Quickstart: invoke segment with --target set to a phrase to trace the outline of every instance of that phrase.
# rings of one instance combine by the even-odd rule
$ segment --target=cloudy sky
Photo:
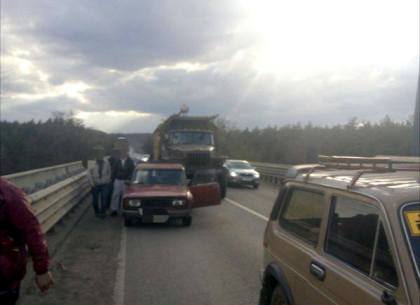
[[[218,114],[240,127],[248,127],[310,122],[323,125],[347,122],[352,117],[376,122],[388,114],[396,120],[407,120],[413,112],[419,66],[419,0],[219,0],[210,1],[188,0],[59,0],[1,0],[1,120],[45,120],[55,111],[73,112],[88,125],[109,132],[150,132],[165,116],[178,111],[180,104],[187,104],[192,114]]]

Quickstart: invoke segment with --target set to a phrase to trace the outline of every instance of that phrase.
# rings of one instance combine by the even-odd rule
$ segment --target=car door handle
[[[385,290],[382,295],[381,298],[382,302],[387,305],[397,305],[397,303],[393,295],[389,293]]]
[[[320,280],[321,281],[323,281],[325,279],[326,275],[325,269],[323,266],[316,262],[311,262],[310,267],[310,273]]]

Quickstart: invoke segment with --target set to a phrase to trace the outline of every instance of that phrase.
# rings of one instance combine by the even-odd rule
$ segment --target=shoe
[[[117,211],[112,211],[110,214],[111,218],[112,217],[118,216],[118,215]]]

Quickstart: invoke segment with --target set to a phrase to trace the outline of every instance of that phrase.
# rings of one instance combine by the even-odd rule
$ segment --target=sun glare
[[[254,31],[259,43],[255,48],[255,66],[260,73],[268,72],[280,74],[310,74],[325,70],[341,68],[345,69],[360,66],[371,66],[390,67],[402,65],[418,56],[419,32],[418,22],[419,16],[418,1],[414,0],[403,1],[395,0],[356,0],[352,1],[324,0],[315,1],[307,0],[264,0],[246,2],[250,17],[247,30]]]

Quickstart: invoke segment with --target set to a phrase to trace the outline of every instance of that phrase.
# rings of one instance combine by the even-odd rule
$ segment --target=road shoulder
[[[118,265],[118,255],[120,248],[122,222],[120,218],[96,218],[90,209],[83,217],[77,226],[69,236],[52,260],[51,267],[56,283],[52,289],[45,294],[40,293],[33,283],[23,291],[19,304],[44,305],[75,305],[89,305],[93,304],[110,305],[114,304],[114,286],[116,273]],[[32,268],[30,261],[27,268]]]

